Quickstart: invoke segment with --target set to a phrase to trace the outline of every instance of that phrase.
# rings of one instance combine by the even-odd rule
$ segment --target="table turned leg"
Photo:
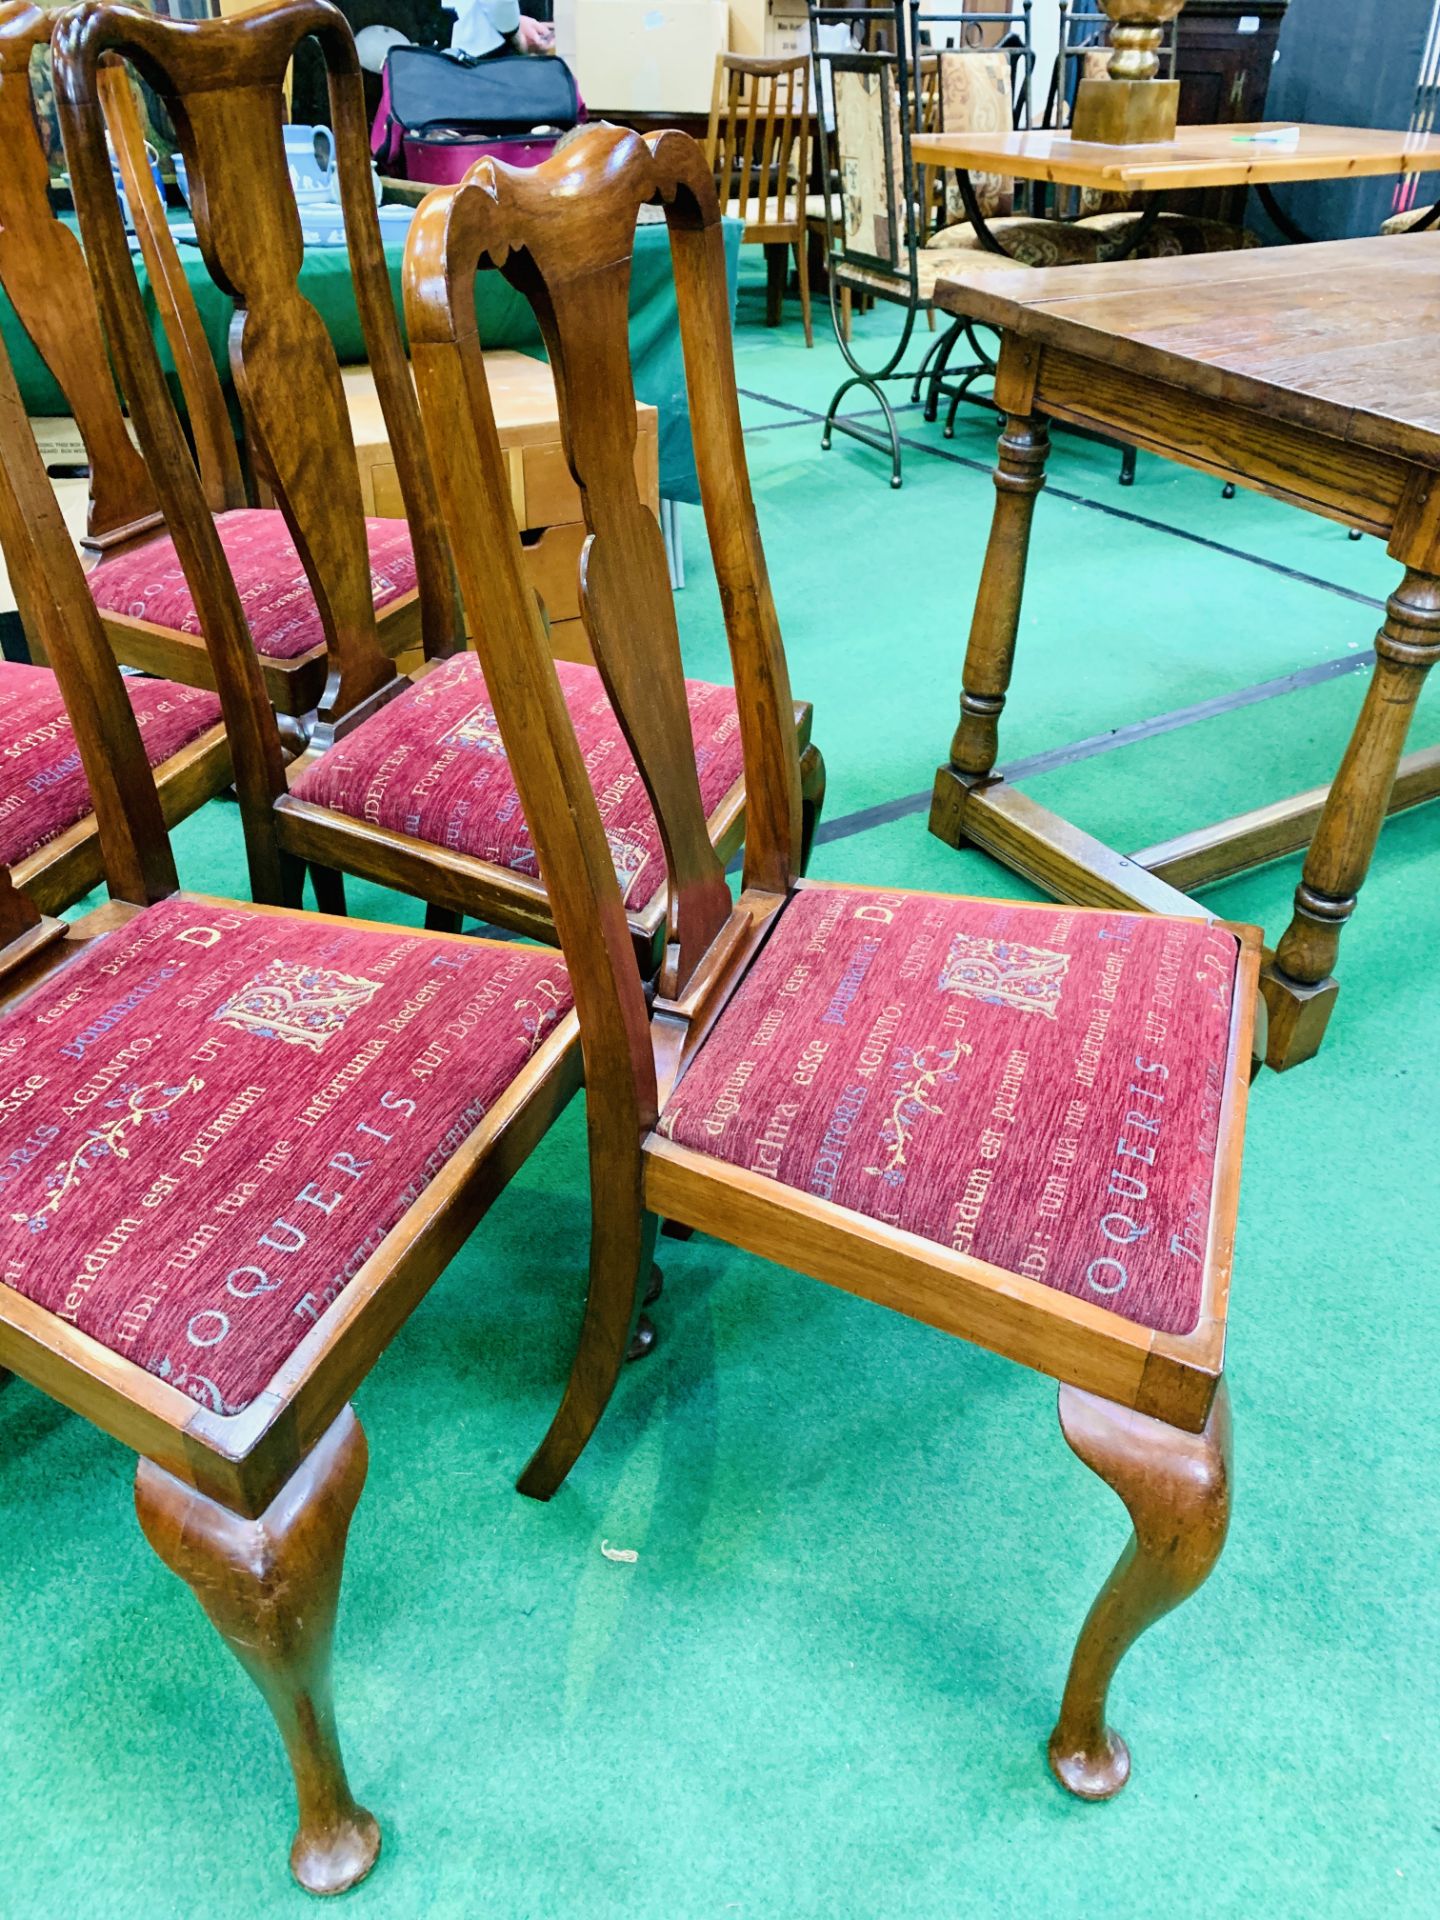
[[[1411,568],[1387,605],[1386,619],[1376,640],[1376,662],[1357,723],[1323,808],[1296,892],[1293,918],[1262,974],[1262,989],[1269,1011],[1268,1065],[1279,1072],[1311,1058],[1319,1048],[1339,990],[1333,974],[1342,930],[1355,908],[1376,847],[1416,702],[1428,671],[1440,657],[1440,579]]]
[[[1039,415],[1008,415],[999,442],[994,481],[997,497],[962,676],[961,717],[951,746],[949,763],[937,770],[928,830],[954,847],[962,844],[964,804],[969,791],[990,779],[998,753],[998,725],[1012,673],[1035,500],[1043,487],[1050,444],[1047,421]]]

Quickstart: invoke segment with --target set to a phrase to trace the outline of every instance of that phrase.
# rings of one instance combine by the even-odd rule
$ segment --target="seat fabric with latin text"
[[[237,509],[217,515],[215,523],[258,652],[267,659],[292,660],[325,643],[325,633],[311,587],[297,549],[281,514],[275,510]],[[86,575],[92,596],[100,611],[139,620],[172,631],[199,635],[200,623],[173,540],[166,535],[103,562]],[[372,595],[377,613],[416,588],[417,574],[408,527],[404,520],[369,518],[365,523],[370,562]]]
[[[659,1131],[680,1144],[1096,1304],[1157,1331],[1185,1335],[1197,1326],[1212,1209],[1218,1129],[1227,1075],[1237,940],[1219,923],[820,886],[800,891],[662,1112]]]
[[[0,865],[13,866],[91,814],[93,802],[56,677],[49,669],[0,661],[0,703],[5,725],[0,737]],[[220,722],[220,703],[212,693],[156,679],[125,676],[124,681],[150,765],[156,767]]]
[[[477,658],[466,652],[431,670],[407,692],[327,750],[291,787],[293,796],[531,876],[537,874],[536,856]],[[666,882],[666,866],[658,827],[636,765],[595,667],[558,661],[556,669],[600,809],[623,900],[630,911],[644,910]],[[735,692],[731,687],[685,682],[702,804],[708,816],[741,776],[743,765]]]
[[[231,1415],[249,1403],[477,1125],[571,1003],[568,977],[559,954],[525,945],[442,940],[180,896],[152,907],[83,951],[0,1017],[0,1276],[11,1288],[218,1412]]]

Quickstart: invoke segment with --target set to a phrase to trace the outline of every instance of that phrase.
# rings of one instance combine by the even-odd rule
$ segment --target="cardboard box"
[[[730,8],[726,0],[555,0],[556,51],[570,64],[591,115],[607,112],[625,114],[707,113],[711,103],[716,55],[730,50]]]
[[[730,52],[770,58],[791,58],[807,52],[809,47],[808,16],[802,0],[730,0]]]
[[[528,576],[550,619],[552,649],[558,658],[589,660],[590,653],[579,611],[578,561],[585,537],[580,496],[563,451],[553,374],[547,363],[514,351],[498,350],[483,356],[501,449],[507,464],[512,505],[525,549]],[[404,517],[404,507],[378,397],[368,365],[343,367],[341,373],[360,473],[364,510],[369,516]],[[637,401],[636,480],[641,499],[659,517],[658,411]]]

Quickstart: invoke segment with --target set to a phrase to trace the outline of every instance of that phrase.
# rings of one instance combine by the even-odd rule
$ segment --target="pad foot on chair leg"
[[[1338,996],[1339,986],[1333,975],[1313,984],[1296,981],[1281,971],[1272,957],[1262,967],[1260,987],[1268,1012],[1268,1035],[1265,1060],[1270,1069],[1281,1073],[1310,1059],[1319,1051]]]
[[[1093,1749],[1077,1748],[1062,1749],[1061,1732],[1058,1728],[1052,1733],[1048,1747],[1049,1762],[1056,1779],[1074,1796],[1089,1801],[1105,1801],[1117,1795],[1128,1781],[1131,1765],[1128,1747],[1120,1735],[1107,1727],[1098,1746]]]
[[[632,1363],[647,1357],[654,1349],[658,1342],[658,1333],[653,1323],[646,1314],[642,1313],[638,1317],[637,1322],[626,1351],[626,1362]]]

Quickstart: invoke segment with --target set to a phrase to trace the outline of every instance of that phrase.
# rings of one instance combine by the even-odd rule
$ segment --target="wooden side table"
[[[580,496],[564,456],[553,376],[548,363],[518,352],[501,350],[483,356],[501,445],[508,465],[512,502],[526,549],[530,579],[549,616],[552,648],[557,658],[589,662],[591,656],[578,604],[578,562],[585,535]],[[361,473],[362,493],[366,514],[403,517],[404,510],[382,413],[369,369],[362,365],[341,369]],[[642,499],[659,515],[658,412],[653,406],[637,403],[636,473]]]
[[[1005,418],[995,478],[998,497],[964,665],[960,725],[936,780],[929,827],[945,842],[981,846],[1055,896],[1077,904],[1193,914],[1189,891],[1309,845],[1291,922],[1267,959],[1261,982],[1270,1017],[1267,1063],[1282,1070],[1316,1053],[1334,1005],[1339,941],[1367,873],[1386,812],[1440,794],[1440,748],[1401,757],[1416,699],[1440,651],[1440,387],[1428,349],[1440,311],[1440,233],[997,275],[939,283],[937,305],[994,325],[1004,334],[994,397]],[[1334,783],[1125,857],[1031,800],[996,774],[998,731],[1014,660],[1034,501],[1043,485],[1050,418],[1090,428],[1383,537],[1405,575],[1389,601],[1361,711]]]

